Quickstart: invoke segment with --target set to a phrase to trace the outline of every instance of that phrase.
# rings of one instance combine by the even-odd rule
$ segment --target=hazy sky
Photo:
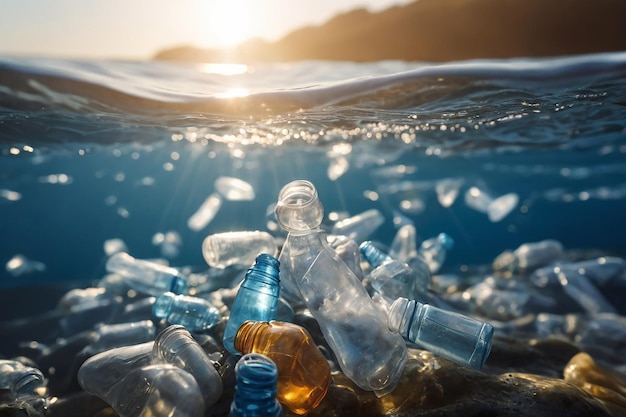
[[[148,58],[161,49],[173,46],[188,44],[204,47],[221,47],[231,45],[252,37],[259,37],[272,41],[301,26],[322,24],[336,14],[364,6],[372,11],[378,11],[396,4],[406,4],[413,0],[0,0],[0,55],[27,55],[100,58]]]

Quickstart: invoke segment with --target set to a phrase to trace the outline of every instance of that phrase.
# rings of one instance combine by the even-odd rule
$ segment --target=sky
[[[406,4],[413,0],[0,0],[0,55],[52,56],[74,58],[148,59],[161,49],[183,45],[219,48],[231,46],[251,38],[259,37],[268,41],[274,41],[302,26],[322,24],[337,14],[361,7],[374,11],[379,11],[397,4]]]

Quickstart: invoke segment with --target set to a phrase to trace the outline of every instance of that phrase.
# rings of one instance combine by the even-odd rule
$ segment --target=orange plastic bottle
[[[328,362],[319,349],[306,329],[293,323],[274,321],[267,322],[245,321],[238,330],[234,343],[236,349],[243,354],[254,353],[259,353],[267,356],[275,362],[278,371],[277,398],[284,406],[294,413],[301,415],[305,414],[317,406],[326,395],[330,381],[330,368]]]

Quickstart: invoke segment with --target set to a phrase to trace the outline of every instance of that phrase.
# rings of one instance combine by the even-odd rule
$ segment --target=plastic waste
[[[46,383],[43,374],[39,369],[25,365],[18,361],[6,359],[0,359],[0,389],[8,389],[18,399],[29,397],[37,394],[37,390],[42,387],[45,387]]]
[[[437,237],[428,239],[422,242],[419,249],[419,253],[428,265],[432,274],[438,272],[444,262],[448,250],[449,250],[453,247],[454,243],[453,239],[445,233],[440,233]]]
[[[436,354],[459,364],[476,369],[481,369],[490,353],[494,331],[493,327],[489,324],[452,311],[448,311],[401,297],[392,304],[388,319],[389,328],[393,331],[397,332],[410,341],[419,345]]]
[[[201,205],[188,219],[187,224],[189,228],[194,231],[199,231],[205,228],[214,218],[221,208],[223,200],[220,194],[216,192],[214,192],[207,197]]]
[[[122,276],[130,287],[139,292],[151,295],[158,295],[168,291],[178,294],[186,294],[189,288],[186,278],[180,274],[176,269],[153,262],[147,260],[137,259],[125,252],[118,252],[112,256],[107,260],[106,267],[107,271]]]
[[[378,229],[384,222],[384,216],[378,209],[369,209],[359,214],[339,221],[332,227],[332,234],[337,235],[344,235],[358,243],[359,243],[366,239]]]
[[[299,291],[309,310],[318,323],[326,340],[333,351],[344,374],[363,389],[373,391],[380,395],[389,392],[396,386],[407,360],[407,352],[405,343],[401,336],[392,333],[387,327],[385,317],[371,299],[365,288],[354,274],[327,243],[326,233],[319,228],[323,218],[323,208],[313,184],[304,180],[298,180],[285,185],[280,192],[276,209],[276,216],[279,224],[288,234],[279,258],[282,268],[280,273],[283,280],[289,279]],[[281,274],[286,268],[287,274]]]
[[[420,274],[410,268],[406,263],[398,261],[394,259],[378,248],[370,241],[364,241],[359,247],[363,258],[372,266],[372,270],[367,275],[371,283],[373,289],[385,297],[393,300],[399,297],[416,298],[420,299],[422,294],[426,292],[431,279],[429,271],[424,271]]]
[[[222,394],[223,388],[221,377],[211,361],[203,349],[187,330],[182,326],[174,325],[168,327],[159,333],[154,342],[151,356],[153,364],[165,363],[174,365],[184,370],[193,376],[197,383],[201,392],[205,407],[208,408],[215,404]]]
[[[182,295],[177,295],[171,292],[167,292],[157,297],[153,305],[152,310],[154,316],[161,319],[165,319],[171,324],[179,324],[191,330],[201,330],[209,328],[217,324],[221,317],[220,311],[207,300],[197,297]]]
[[[235,368],[236,376],[236,380],[235,393],[231,407],[229,417],[275,417],[284,416],[284,412],[281,405],[276,398],[278,374],[276,366],[273,361],[264,355],[253,353],[242,356]]]
[[[328,235],[327,240],[330,246],[346,265],[352,270],[359,280],[363,280],[363,272],[360,265],[361,259],[358,245],[355,241],[344,235]]]
[[[255,199],[255,192],[253,186],[245,181],[237,178],[224,176],[216,179],[214,184],[215,188],[226,200],[233,201],[249,201]]]
[[[562,257],[563,253],[563,247],[561,243],[552,239],[541,240],[543,241],[525,243],[521,245],[513,251],[514,259],[512,267],[515,269],[520,269],[526,271],[531,271],[537,268],[547,265],[556,261]]]
[[[232,304],[229,318],[224,331],[223,342],[226,349],[233,354],[239,354],[234,345],[234,341],[239,328],[246,320],[267,321],[276,319],[279,303],[280,284],[279,273],[280,262],[273,256],[266,254],[260,254],[252,267],[248,270]]]
[[[256,353],[266,355],[275,363],[280,377],[277,386],[277,399],[285,407],[292,412],[301,415],[305,414],[318,406],[326,394],[330,381],[330,368],[328,362],[314,342],[312,337],[306,329],[293,323],[274,321],[268,322],[246,321],[238,331],[235,341],[235,348],[243,354]]]
[[[417,232],[415,226],[412,224],[406,224],[399,228],[395,235],[389,250],[389,256],[400,261],[404,261],[409,258],[417,256]]]
[[[262,231],[238,231],[213,234],[206,237],[203,242],[202,247],[203,256],[209,266],[216,268],[223,268],[235,264],[240,264],[249,265],[253,263],[257,255],[264,253],[274,256],[278,253],[277,245],[273,236],[266,232]]]

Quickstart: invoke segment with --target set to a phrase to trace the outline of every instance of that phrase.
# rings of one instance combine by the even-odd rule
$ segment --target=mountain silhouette
[[[394,7],[375,13],[360,9],[338,15],[322,25],[306,27],[293,31],[274,43],[256,39],[248,41],[230,50],[206,49],[184,46],[163,50],[154,59],[202,62],[245,62],[316,60],[337,60],[361,62],[386,60],[427,61],[445,61],[482,58],[541,57],[626,50],[626,0],[418,0],[407,5]]]

